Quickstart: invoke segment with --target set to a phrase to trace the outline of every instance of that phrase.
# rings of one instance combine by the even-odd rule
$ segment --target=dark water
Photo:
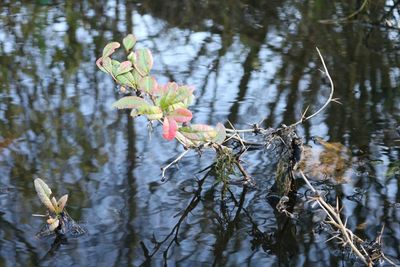
[[[213,124],[229,120],[238,128],[248,127],[248,123],[262,122],[264,127],[296,122],[307,105],[312,111],[321,106],[329,93],[329,85],[318,69],[321,65],[314,47],[320,47],[336,87],[335,95],[343,105],[333,104],[324,112],[297,129],[304,142],[311,144],[311,136],[318,135],[327,140],[344,144],[349,150],[348,168],[350,172],[348,183],[336,186],[332,198],[339,195],[344,206],[343,215],[348,217],[348,226],[362,238],[373,240],[384,224],[383,251],[394,260],[400,258],[400,137],[396,130],[400,117],[400,53],[399,6],[392,8],[394,1],[373,1],[349,24],[321,24],[318,20],[344,17],[358,8],[362,1],[295,1],[150,1],[128,3],[118,1],[1,1],[0,9],[0,266],[136,266],[144,263],[149,265],[194,266],[290,266],[353,265],[353,260],[347,257],[334,242],[325,242],[331,235],[318,229],[318,214],[301,207],[307,204],[300,201],[296,210],[298,219],[282,222],[265,199],[274,174],[262,152],[248,153],[245,165],[257,183],[257,187],[246,191],[240,186],[230,187],[238,203],[228,193],[223,201],[220,187],[214,185],[213,176],[198,184],[203,174],[195,174],[213,160],[212,154],[206,153],[200,158],[193,152],[180,163],[180,168],[170,169],[168,182],[160,183],[161,168],[183,150],[176,143],[162,140],[159,126],[149,138],[145,119],[131,120],[128,115],[111,109],[111,103],[119,96],[111,78],[98,70],[94,63],[105,44],[113,40],[120,40],[128,33],[134,33],[139,39],[138,47],[149,47],[154,53],[154,74],[162,83],[171,80],[196,86],[196,102],[192,107],[195,122]],[[32,213],[45,213],[32,186],[36,176],[45,179],[57,195],[69,194],[68,210],[71,216],[89,231],[87,235],[51,249],[53,240],[37,240],[34,236],[43,222],[42,218],[32,217]],[[355,191],[366,191],[356,202],[352,197]],[[146,261],[144,245],[154,256]],[[159,247],[153,241],[166,239]]]

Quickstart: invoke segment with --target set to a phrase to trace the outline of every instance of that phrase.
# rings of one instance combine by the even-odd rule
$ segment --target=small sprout
[[[62,212],[65,206],[68,199],[68,194],[67,194],[63,196],[59,199],[57,205],[58,203],[58,208],[60,212]]]
[[[47,223],[48,224],[50,225],[53,224],[57,219],[50,216],[49,217],[46,221]]]
[[[34,186],[39,198],[44,205],[49,209],[49,211],[54,213],[58,216],[64,210],[66,203],[68,199],[68,195],[63,196],[57,201],[55,197],[53,196],[51,197],[52,193],[51,189],[48,186],[42,179],[38,178],[34,180]]]
[[[54,219],[54,221],[50,224],[49,229],[51,231],[55,231],[59,225],[60,223],[59,219]]]
[[[38,178],[34,180],[34,184],[36,192],[37,192],[38,196],[41,201],[50,211],[55,212],[55,209],[49,197],[52,193],[51,189],[50,189],[44,181],[39,178]]]

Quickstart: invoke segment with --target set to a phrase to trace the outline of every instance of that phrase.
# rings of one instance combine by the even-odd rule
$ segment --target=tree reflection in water
[[[112,81],[99,72],[94,63],[105,44],[132,32],[155,53],[155,74],[164,82],[171,80],[194,85],[197,89],[197,101],[193,107],[198,123],[214,124],[230,120],[238,129],[261,120],[264,127],[275,127],[296,122],[306,107],[317,108],[326,98],[329,87],[319,74],[315,45],[321,49],[337,89],[336,94],[344,105],[331,105],[327,111],[298,129],[305,143],[312,142],[311,137],[317,135],[328,141],[344,144],[350,151],[350,166],[354,171],[351,183],[334,187],[336,195],[343,196],[344,214],[349,217],[349,225],[358,235],[371,240],[382,224],[386,226],[383,239],[389,255],[397,259],[400,254],[399,216],[400,189],[397,169],[400,152],[396,128],[400,119],[399,29],[387,26],[387,19],[394,25],[399,21],[399,6],[390,1],[374,1],[351,22],[340,24],[320,24],[319,20],[343,17],[358,9],[362,1],[241,1],[237,0],[227,1],[93,1],[85,0],[41,5],[25,1],[3,1],[0,7],[0,187],[15,189],[0,193],[0,237],[1,243],[0,262],[25,266],[27,261],[35,265],[83,265],[101,263],[107,265],[137,265],[146,260],[140,241],[152,252],[149,242],[154,234],[159,240],[166,237],[178,222],[174,215],[185,209],[195,195],[180,189],[197,187],[192,174],[209,163],[210,157],[206,154],[201,159],[190,157],[182,162],[182,168],[173,172],[168,183],[159,185],[160,167],[180,151],[172,145],[167,145],[156,138],[149,139],[142,120],[132,121],[127,114],[119,114],[108,107],[117,97]],[[180,246],[171,246],[167,255],[167,263],[188,264],[193,263],[236,265],[243,263],[271,265],[288,260],[291,265],[308,265],[319,263],[338,265],[341,258],[330,252],[337,248],[334,243],[323,243],[328,238],[323,234],[312,234],[313,214],[299,214],[309,223],[285,222],[280,220],[265,200],[275,169],[262,163],[269,160],[269,155],[257,152],[247,156],[248,170],[257,182],[258,189],[249,190],[233,186],[224,203],[212,181],[202,184],[202,196],[179,230]],[[32,178],[40,176],[50,179],[72,193],[70,214],[75,219],[88,221],[89,235],[78,242],[61,247],[70,257],[58,252],[52,259],[40,261],[49,244],[38,243],[32,238],[37,228],[30,215],[36,207],[34,190],[30,187]],[[345,197],[353,195],[355,188],[366,192],[357,205]],[[162,261],[156,252],[151,263]]]

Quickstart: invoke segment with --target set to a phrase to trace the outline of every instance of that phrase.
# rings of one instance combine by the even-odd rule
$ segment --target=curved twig
[[[292,124],[288,127],[293,127],[298,125],[314,117],[324,110],[330,103],[331,102],[337,102],[337,99],[333,99],[334,89],[334,85],[331,77],[325,63],[324,59],[321,54],[317,46],[316,49],[320,58],[324,68],[324,72],[330,82],[331,89],[329,97],[323,106],[318,110],[314,113],[306,117],[304,112],[301,119],[295,123]]]
[[[161,168],[162,172],[162,180],[163,182],[167,180],[166,179],[165,173],[168,168],[169,168],[174,164],[175,164],[185,156],[190,150],[189,149],[184,151],[180,154],[180,155],[167,165]]]

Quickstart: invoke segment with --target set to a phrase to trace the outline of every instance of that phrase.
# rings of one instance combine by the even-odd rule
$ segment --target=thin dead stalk
[[[317,46],[316,49],[324,68],[324,73],[327,77],[329,80],[331,89],[330,94],[328,98],[322,107],[312,114],[306,117],[306,113],[308,109],[308,107],[307,107],[300,120],[290,125],[289,127],[293,127],[298,125],[314,117],[320,113],[332,102],[341,103],[337,101],[339,100],[333,98],[334,90],[334,84],[332,79],[326,66],[324,59],[321,54]]]
[[[171,167],[173,165],[179,162],[179,160],[180,160],[191,150],[186,150],[184,151],[177,157],[171,162],[167,165],[161,168],[162,172],[162,181],[166,181],[166,176],[165,174],[167,169]]]
[[[311,184],[303,172],[299,170],[300,175],[314,194],[310,201],[315,201],[320,207],[327,215],[329,219],[327,222],[336,228],[341,232],[341,237],[338,235],[333,238],[341,240],[343,246],[348,245],[354,253],[358,256],[361,261],[368,266],[372,266],[372,262],[364,249],[364,255],[357,246],[357,243],[364,241],[354,234],[351,230],[347,228],[346,224],[347,220],[343,222],[340,216],[340,211],[338,201],[335,209],[329,204],[325,200]],[[363,249],[360,243],[359,246]]]

